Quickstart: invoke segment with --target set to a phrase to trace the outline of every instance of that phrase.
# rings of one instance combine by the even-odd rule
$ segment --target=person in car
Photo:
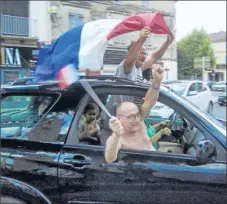
[[[148,56],[147,51],[145,46],[143,46],[147,38],[151,33],[151,29],[148,27],[146,27],[141,30],[140,35],[136,41],[132,41],[128,48],[128,51],[126,59],[125,59],[117,66],[115,75],[116,77],[125,78],[134,81],[138,83],[142,83],[143,81],[143,74],[141,73],[147,69],[153,70],[152,69],[153,65],[162,57],[174,39],[172,32],[171,33],[167,35],[167,38],[163,45],[158,49]],[[142,100],[137,97],[130,97],[131,101],[136,103],[137,104],[141,105],[140,101]],[[117,101],[116,100],[118,99],[114,99],[114,102],[128,101],[128,96],[123,96],[123,98],[121,97],[122,98]],[[150,100],[154,100],[152,96]],[[118,96],[113,96],[116,97]]]
[[[112,130],[112,135],[107,139],[105,153],[105,158],[107,162],[111,162],[116,160],[118,152],[120,148],[128,148],[144,150],[151,150],[156,151],[153,145],[151,139],[147,135],[146,126],[144,121],[153,105],[153,101],[149,100],[155,95],[157,98],[159,93],[159,88],[161,84],[163,78],[164,72],[164,68],[159,65],[154,66],[153,74],[154,78],[145,96],[145,99],[142,105],[139,107],[134,103],[125,101],[120,103],[116,109],[116,117],[112,117],[109,122],[110,129]],[[163,135],[161,134],[170,135],[171,131],[167,128],[165,128],[161,130],[156,134]]]
[[[159,141],[160,141],[162,137],[165,133],[167,129],[164,128],[168,128],[169,124],[170,121],[168,120],[164,121],[154,125],[152,125],[147,121],[146,120],[144,121],[146,126],[147,136],[150,138],[153,145],[156,150],[158,150],[160,148]],[[168,130],[167,132],[169,132]]]
[[[81,119],[79,129],[79,140],[82,141],[92,141],[96,143],[98,143],[100,135],[100,119],[98,119],[99,115],[99,110],[98,106],[94,103],[88,103],[84,111],[84,113]]]

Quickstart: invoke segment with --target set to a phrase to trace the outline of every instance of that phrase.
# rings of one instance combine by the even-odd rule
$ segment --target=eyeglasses
[[[136,118],[141,119],[141,117],[140,113],[136,113],[138,114],[131,114],[127,116],[122,115],[118,115],[118,116],[123,117],[131,121],[131,122],[135,121]]]

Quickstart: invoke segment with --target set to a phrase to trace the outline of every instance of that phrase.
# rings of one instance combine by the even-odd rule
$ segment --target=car
[[[16,80],[12,83],[13,86],[18,85],[24,85],[31,84],[33,81],[33,77],[22,77],[24,78],[20,78]]]
[[[213,98],[212,92],[205,82],[197,80],[190,81],[184,80],[170,80],[168,81],[164,81],[163,84],[168,87],[182,96],[186,98],[202,110],[212,115],[213,113],[213,109],[215,101],[216,103],[214,96]],[[161,116],[165,115],[170,116],[173,112],[173,110],[168,108],[168,107],[160,103],[157,103],[151,111],[150,114],[154,116]]]
[[[217,83],[216,81],[207,81],[206,83],[209,88],[211,89],[211,87]]]
[[[219,105],[226,105],[227,98],[226,93],[226,89],[225,92],[224,92],[220,95],[218,97],[218,101]]]
[[[78,130],[85,109],[88,103],[96,103],[93,99],[85,90],[78,80],[66,89],[61,90],[56,82],[50,82],[19,86],[9,86],[1,96],[1,106],[11,102],[5,109],[1,109],[1,203],[55,203],[59,204],[74,203],[181,203],[225,203],[227,198],[226,189],[226,128],[214,118],[201,110],[184,98],[167,87],[161,86],[158,101],[175,111],[170,117],[165,116],[158,118],[148,116],[149,121],[154,124],[169,119],[172,133],[167,142],[164,135],[159,143],[166,146],[166,150],[160,151],[148,151],[132,149],[121,149],[115,162],[106,162],[104,157],[105,143],[110,134],[103,124],[110,118],[100,108],[100,143],[94,144],[84,142],[78,136]],[[105,78],[91,77],[88,81],[96,94],[104,104],[108,103],[108,99],[114,95],[125,95],[143,98],[149,86],[114,77]]]
[[[212,91],[225,91],[226,89],[226,81],[221,81],[219,82],[218,82],[210,88],[212,88]]]

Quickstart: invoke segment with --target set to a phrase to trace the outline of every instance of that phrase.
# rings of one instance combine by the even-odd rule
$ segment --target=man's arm
[[[122,145],[121,142],[121,137],[123,133],[123,128],[119,119],[115,117],[114,117],[112,118],[111,118],[109,123],[110,125],[110,127],[113,132],[113,133],[108,139],[106,143],[105,154],[105,158],[106,162],[112,162],[116,160],[117,158],[118,152]]]
[[[116,135],[113,133],[108,139],[106,143],[105,156],[106,163],[107,162],[114,162],[117,158],[118,152],[121,147],[120,137]]]
[[[174,35],[173,37],[172,31],[169,35],[168,33],[167,39],[161,47],[157,50],[153,52],[151,56],[148,56],[145,62],[144,63],[143,69],[145,70],[152,67],[152,65],[158,61],[158,60],[162,58],[162,57],[165,53],[169,46],[173,41],[174,39]]]
[[[144,102],[140,108],[140,113],[143,121],[146,118],[150,110],[155,104],[158,98],[159,94],[159,89],[161,85],[162,80],[164,75],[164,69],[162,66],[158,65],[157,64],[154,68],[153,66],[153,73],[154,79],[153,79],[150,87],[147,92],[145,96],[145,98]]]
[[[136,62],[139,55],[141,49],[146,39],[150,33],[150,28],[148,27],[146,27],[142,29],[139,37],[137,41],[133,44],[132,45],[128,52],[127,56],[124,62],[124,72],[126,73],[130,73]]]

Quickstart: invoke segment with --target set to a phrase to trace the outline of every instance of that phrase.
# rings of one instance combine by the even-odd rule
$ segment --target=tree
[[[194,75],[194,74],[201,75],[202,71],[202,69],[194,69],[194,60],[195,58],[204,57],[210,57],[211,68],[212,67],[214,67],[216,62],[215,60],[214,51],[212,47],[211,48],[211,43],[210,39],[208,35],[204,29],[194,29],[191,34],[181,39],[177,44],[177,49],[178,69],[178,75],[179,79],[181,79]]]

